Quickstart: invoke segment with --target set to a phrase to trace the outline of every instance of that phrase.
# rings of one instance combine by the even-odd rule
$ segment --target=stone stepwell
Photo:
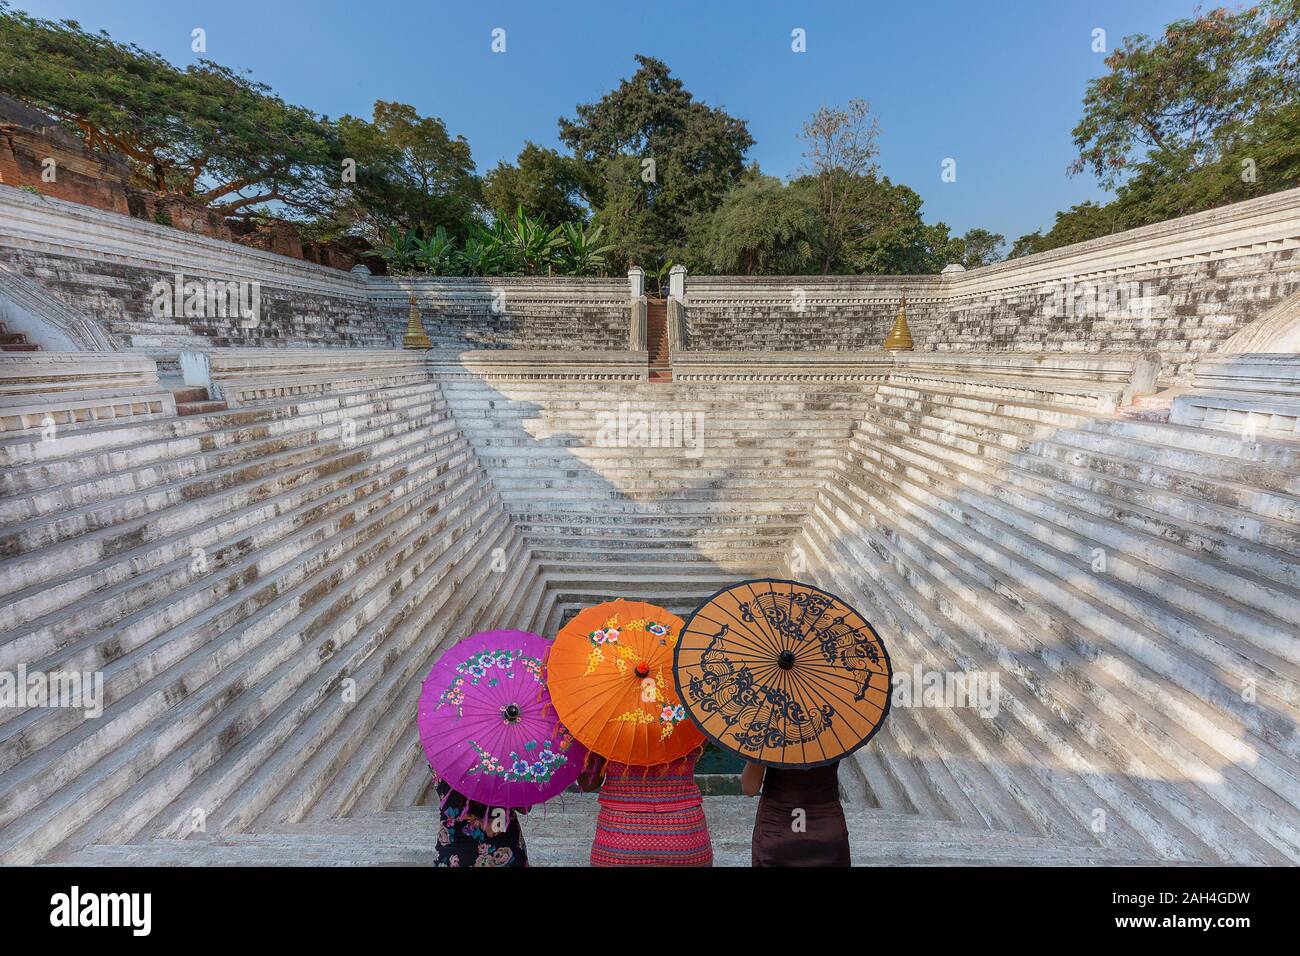
[[[792,554],[812,579],[854,601],[887,636],[896,666],[943,672],[997,673],[1001,691],[998,712],[990,717],[969,708],[896,707],[882,732],[885,739],[855,756],[865,798],[885,809],[1185,860],[1262,864],[1300,860],[1300,588],[1300,444],[1246,442],[1229,433],[1126,420],[1067,406],[981,396],[978,381],[956,391],[900,378],[880,384],[831,481],[822,489]]]
[[[1261,362],[1217,369],[1194,426],[1117,415],[1144,373],[1137,357],[836,355],[832,358],[674,355],[672,382],[646,382],[645,361],[553,354],[543,369],[512,355],[457,362],[392,351],[215,351],[206,384],[229,408],[178,417],[154,374],[113,357],[63,357],[57,392],[33,395],[34,365],[11,392],[0,383],[0,672],[102,672],[102,715],[70,707],[0,706],[0,861],[8,863],[269,864],[428,863],[437,831],[413,717],[421,679],[446,645],[477,629],[514,626],[552,634],[579,606],[624,595],[653,601],[684,615],[725,583],[766,574],[812,580],[859,606],[886,639],[896,672],[996,679],[998,693],[982,707],[918,698],[895,706],[881,734],[840,768],[857,864],[1297,863],[1300,850],[1300,444],[1268,428],[1242,435],[1239,418],[1258,400],[1277,423],[1279,395],[1251,392]],[[530,852],[537,863],[585,863],[595,813],[591,798],[573,794],[525,818]],[[720,864],[746,865],[753,802],[713,795],[705,799]],[[1273,356],[1267,381],[1288,380]]]

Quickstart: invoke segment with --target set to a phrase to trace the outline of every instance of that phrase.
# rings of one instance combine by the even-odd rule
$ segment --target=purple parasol
[[[444,653],[424,681],[418,707],[418,726],[421,743],[432,769],[455,790],[490,807],[517,808],[538,804],[561,792],[578,778],[587,752],[559,722],[543,680],[542,665],[551,644],[541,636],[517,630],[497,630],[470,635]]]

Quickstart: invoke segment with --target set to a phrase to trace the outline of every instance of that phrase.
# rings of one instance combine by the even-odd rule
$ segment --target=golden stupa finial
[[[887,336],[883,346],[884,350],[896,351],[913,350],[913,342],[906,318],[906,297],[900,299],[900,304],[895,323]]]
[[[423,326],[422,320],[415,296],[411,294],[408,298],[410,306],[407,328],[403,337],[403,349],[427,350],[431,348],[431,342]]]

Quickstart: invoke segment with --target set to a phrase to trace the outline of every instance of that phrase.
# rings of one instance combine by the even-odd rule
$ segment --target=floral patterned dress
[[[444,867],[472,866],[523,867],[528,865],[527,853],[519,820],[515,810],[509,810],[509,824],[503,833],[491,833],[488,807],[467,798],[440,779],[436,786],[441,806],[435,866]]]

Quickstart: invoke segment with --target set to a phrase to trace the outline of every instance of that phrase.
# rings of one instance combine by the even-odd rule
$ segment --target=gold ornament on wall
[[[426,350],[431,348],[431,342],[424,328],[420,312],[417,306],[415,295],[411,294],[409,298],[410,308],[407,327],[403,339],[403,349]]]
[[[883,348],[892,351],[913,350],[913,342],[908,325],[905,312],[906,304],[906,297],[900,299],[900,305],[895,322],[884,343]]]

